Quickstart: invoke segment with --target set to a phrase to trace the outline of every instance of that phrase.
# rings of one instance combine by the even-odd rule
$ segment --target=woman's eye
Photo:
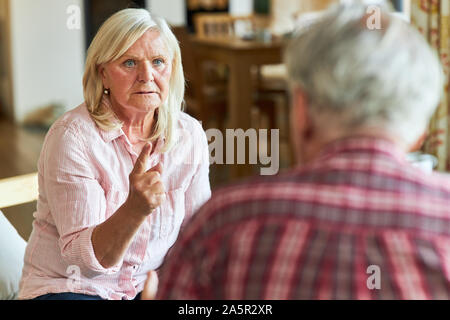
[[[153,60],[153,64],[157,66],[159,66],[163,64],[164,64],[164,60],[160,58]]]
[[[125,61],[124,64],[126,67],[134,67],[136,64],[134,60],[130,59],[129,59]]]

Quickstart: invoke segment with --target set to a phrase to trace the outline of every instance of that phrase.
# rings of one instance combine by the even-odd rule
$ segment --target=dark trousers
[[[105,300],[100,297],[100,296],[75,293],[67,292],[63,292],[65,293],[50,293],[43,295],[37,297],[31,300]],[[141,293],[138,293],[134,300],[140,300],[141,298]]]

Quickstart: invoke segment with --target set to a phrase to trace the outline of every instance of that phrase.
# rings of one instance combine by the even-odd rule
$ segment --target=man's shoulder
[[[437,201],[450,204],[450,174],[439,173],[435,172],[428,174],[410,167],[405,174],[404,170],[394,177],[382,177],[376,172],[361,176],[359,171],[344,173],[353,176],[342,180],[342,172],[334,171],[326,166],[317,165],[286,170],[274,176],[258,176],[217,188],[214,192],[210,202],[212,211],[232,210],[242,205],[247,206],[251,203],[263,203],[268,205],[272,203],[312,201],[320,193],[324,204],[332,206],[332,201],[328,202],[329,197],[351,198],[349,194],[350,190],[355,193],[354,198],[361,197],[369,191],[380,196],[390,199],[396,198],[401,193],[403,198],[415,198],[419,197],[424,201]],[[361,183],[361,178],[368,183]],[[373,178],[368,177],[373,173]]]
[[[423,177],[422,182],[426,185],[432,187],[430,188],[438,189],[448,195],[450,202],[450,173],[441,172],[435,171],[431,172],[433,173],[427,173],[423,175]]]
[[[283,195],[283,192],[291,188],[302,188],[302,177],[308,173],[298,169],[288,169],[276,175],[258,176],[248,178],[241,181],[229,184],[225,186],[219,187],[215,190],[211,201],[221,201],[226,200],[228,204],[232,205],[232,204],[236,205],[241,202],[268,200],[267,194],[271,194],[270,198],[275,200],[278,194],[282,199]]]

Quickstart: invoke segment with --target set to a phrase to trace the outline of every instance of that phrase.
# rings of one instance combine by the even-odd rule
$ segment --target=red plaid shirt
[[[405,159],[404,154],[388,141],[362,137],[341,140],[330,144],[313,164],[276,176],[258,179],[222,189],[214,194],[213,198],[203,206],[179,239],[161,271],[158,299],[450,299],[450,178],[437,173],[427,174],[412,166]]]

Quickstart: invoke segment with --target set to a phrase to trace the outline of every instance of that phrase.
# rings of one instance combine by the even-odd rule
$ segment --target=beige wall
[[[273,33],[278,34],[282,34],[291,31],[294,26],[294,16],[301,12],[305,12],[318,11],[322,10],[326,8],[331,4],[335,2],[339,2],[339,0],[271,0],[272,20],[270,29]]]
[[[296,0],[301,3],[300,4],[300,11],[308,12],[312,11],[316,11],[325,9],[331,4],[335,2],[339,2],[336,0]]]

